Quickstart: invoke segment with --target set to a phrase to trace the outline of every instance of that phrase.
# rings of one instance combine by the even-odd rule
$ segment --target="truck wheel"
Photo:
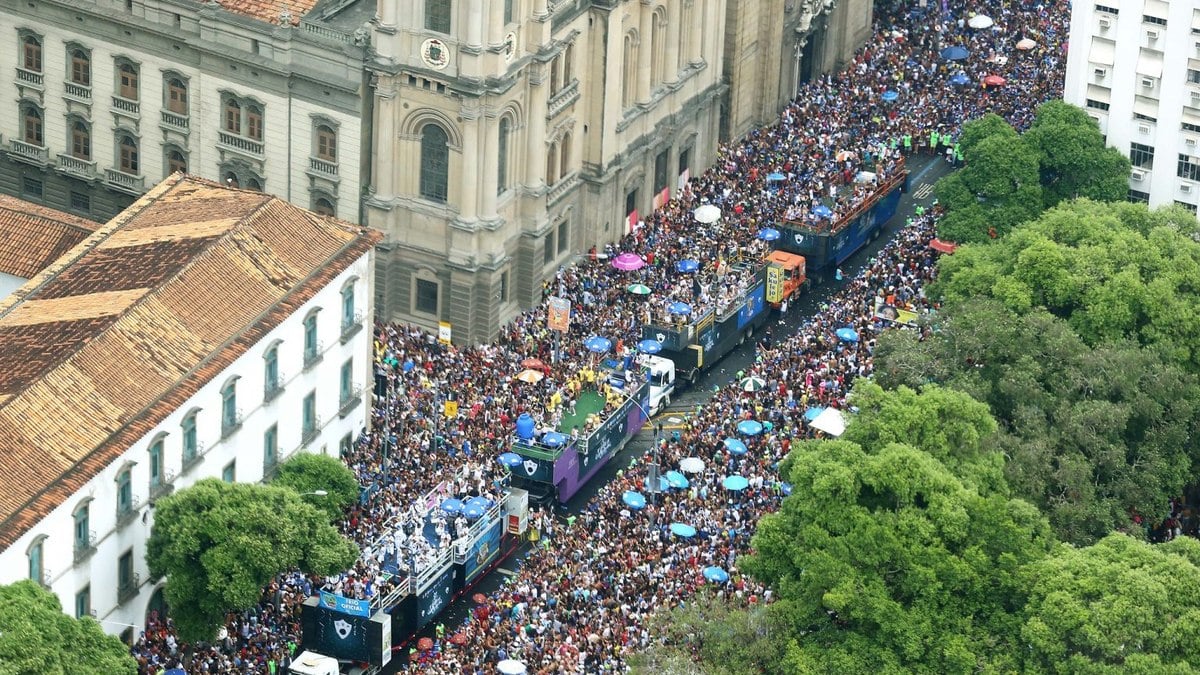
[[[744,334],[740,336],[738,343],[738,345],[741,345],[745,343],[746,339],[746,335]]]
[[[671,401],[669,393],[663,397],[661,402],[661,406],[659,411],[660,413],[665,412],[666,408],[669,407]]]

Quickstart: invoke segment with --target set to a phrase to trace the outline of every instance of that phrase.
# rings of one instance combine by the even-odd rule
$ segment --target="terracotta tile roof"
[[[281,24],[281,14],[286,10],[292,16],[291,25],[297,25],[301,17],[305,15],[317,4],[317,0],[219,0],[220,6],[226,10],[244,16],[277,25]]]
[[[0,492],[0,550],[9,546],[129,448],[380,240],[382,234],[311,213],[267,195],[227,188],[196,177],[179,175],[169,178],[0,303],[0,459],[5,486]]]
[[[31,278],[84,239],[98,228],[101,224],[72,215],[40,206],[10,196],[0,195],[0,272],[27,279]]]

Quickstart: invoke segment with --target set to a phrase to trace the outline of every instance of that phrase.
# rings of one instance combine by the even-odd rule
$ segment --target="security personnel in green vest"
[[[929,139],[929,147],[931,154],[937,154],[937,150],[938,146],[941,136],[939,132],[935,130],[930,132]]]
[[[912,144],[912,138],[911,134],[906,133],[903,137],[904,151],[906,155],[911,154]]]
[[[961,150],[961,143],[956,143],[954,147],[954,167],[961,166],[963,160],[963,156]]]

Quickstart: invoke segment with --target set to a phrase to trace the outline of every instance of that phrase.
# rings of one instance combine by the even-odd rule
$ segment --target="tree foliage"
[[[1020,224],[1036,217],[1041,212],[1042,196],[1037,153],[1019,139],[1000,133],[994,133],[981,139],[963,153],[966,164],[963,168],[942,178],[936,185],[939,203],[945,207],[946,213],[938,225],[939,236],[960,243],[986,242],[991,236],[1001,236]]]
[[[345,510],[359,498],[359,486],[353,472],[337,458],[315,453],[302,452],[297,454],[281,465],[271,484],[278,487],[287,487],[299,493],[306,502],[326,513],[330,522],[338,520],[345,514]],[[311,494],[320,490],[326,492],[324,496]]]
[[[26,580],[0,587],[0,675],[94,675],[98,673],[109,675],[134,675],[137,671],[137,665],[125,644],[115,637],[105,634],[99,623],[90,617],[76,619],[64,614],[57,596],[31,581]]]
[[[692,675],[754,675],[766,672],[777,672],[786,650],[788,629],[772,606],[759,605],[748,609],[735,608],[725,599],[703,591],[672,611],[656,613],[650,620],[650,630],[662,646],[640,654],[633,665],[634,673],[677,673]]]
[[[1028,648],[1024,672],[1073,674],[1160,673],[1195,673],[1200,666],[1200,566],[1200,543],[1188,537],[1153,546],[1116,533],[1087,548],[1062,548],[1053,556],[1030,565],[1025,574],[1029,581],[1029,595],[1020,636]]]
[[[342,537],[330,523],[325,513],[304,502],[292,489],[272,486],[224,482],[210,478],[158,501],[154,527],[147,545],[147,564],[153,576],[168,576],[164,592],[181,637],[186,641],[211,640],[226,611],[247,609],[258,603],[262,587],[282,571],[298,568],[305,572],[327,575],[349,568],[358,556],[357,546]]]
[[[1034,122],[1022,138],[1039,156],[1040,175],[1045,206],[1052,207],[1063,201],[1081,197],[1102,201],[1116,202],[1125,200],[1128,192],[1128,180],[1131,168],[1129,160],[1116,149],[1106,147],[1098,125],[1083,109],[1060,100],[1046,102],[1038,108]]]
[[[964,673],[982,669],[1013,667],[1023,594],[1019,572],[1023,565],[1046,555],[1052,541],[1045,521],[1030,504],[996,495],[985,497],[966,487],[930,454],[896,443],[870,454],[848,441],[808,442],[795,447],[781,468],[794,489],[778,513],[767,515],[760,522],[753,543],[755,553],[738,562],[742,569],[773,586],[779,598],[773,609],[790,629],[788,652],[778,672],[901,672]]]

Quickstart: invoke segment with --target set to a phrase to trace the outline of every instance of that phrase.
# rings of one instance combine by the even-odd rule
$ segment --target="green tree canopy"
[[[1124,201],[1127,197],[1130,162],[1119,150],[1105,146],[1098,124],[1081,108],[1060,100],[1046,102],[1038,108],[1035,121],[1021,139],[1038,153],[1045,206],[1052,207],[1063,201],[1081,197],[1110,202]]]
[[[1042,674],[1193,673],[1200,669],[1200,566],[1200,543],[1188,537],[1153,546],[1116,533],[1087,548],[1062,547],[1055,555],[1028,566],[1025,575],[1029,581],[1029,594],[1021,636],[1027,646],[1024,672]]]
[[[949,302],[994,298],[1020,314],[1041,306],[1067,321],[1089,345],[1123,338],[1161,347],[1170,358],[1200,371],[1200,294],[1193,280],[1200,278],[1200,244],[1191,237],[1197,232],[1196,218],[1178,206],[1149,212],[1143,205],[1080,200],[1055,208],[992,246],[966,246],[941,261],[939,279],[928,292]]]
[[[869,454],[847,440],[799,443],[782,465],[783,474],[793,485],[793,493],[783,501],[781,511],[763,517],[753,540],[754,554],[739,560],[740,568],[776,588],[778,601],[771,606],[790,629],[788,652],[778,672],[878,672],[965,673],[987,668],[1012,668],[1018,647],[1015,643],[1024,595],[1018,573],[1023,565],[1046,556],[1052,541],[1047,524],[1032,505],[997,495],[984,497],[965,486],[931,455],[896,443]]]
[[[1088,347],[1066,322],[1041,310],[1018,315],[992,299],[948,305],[924,340],[896,330],[882,335],[875,354],[877,379],[882,386],[922,384],[926,377],[985,402],[1006,432],[995,439],[1007,457],[1003,470],[1012,494],[1034,503],[1045,512],[1059,537],[1076,544],[1088,544],[1112,531],[1130,527],[1130,509],[1155,515],[1170,498],[1178,495],[1200,458],[1191,436],[1200,418],[1200,393],[1195,376],[1162,357],[1157,350],[1124,342]]]
[[[0,675],[136,675],[137,663],[130,655],[129,648],[116,637],[105,634],[99,623],[90,617],[76,619],[64,614],[57,596],[31,581],[26,580],[0,587]]]
[[[999,137],[1009,142],[1019,142],[1019,134],[1005,119],[994,113],[988,113],[983,116],[969,121],[963,125],[959,139],[960,150],[964,152],[973,151],[982,140],[992,137]]]
[[[322,454],[303,452],[295,455],[280,466],[277,475],[270,483],[275,486],[290,488],[299,493],[306,502],[326,513],[329,521],[333,522],[343,517],[346,509],[359,498],[359,486],[353,472],[339,459]],[[325,495],[310,494],[317,491],[325,491]]]
[[[226,611],[247,609],[258,603],[263,586],[281,572],[299,567],[303,572],[327,575],[349,568],[358,557],[357,546],[340,535],[323,512],[304,502],[293,489],[207,479],[158,501],[153,531],[147,545],[147,564],[153,576],[168,576],[164,592],[181,637],[186,641],[211,640]]]
[[[1042,210],[1042,190],[1039,180],[1038,154],[1021,140],[1000,132],[983,138],[963,153],[966,163],[963,168],[942,178],[936,185],[938,199],[947,211],[938,224],[939,236],[960,243],[985,242],[994,234],[1000,237],[1021,223],[1036,217]]]
[[[657,613],[650,618],[650,631],[662,644],[639,654],[632,662],[634,672],[652,674],[675,672],[691,675],[754,675],[766,672],[779,672],[779,663],[785,657],[788,629],[779,616],[764,605],[738,610],[727,601],[702,590],[681,607]]]

